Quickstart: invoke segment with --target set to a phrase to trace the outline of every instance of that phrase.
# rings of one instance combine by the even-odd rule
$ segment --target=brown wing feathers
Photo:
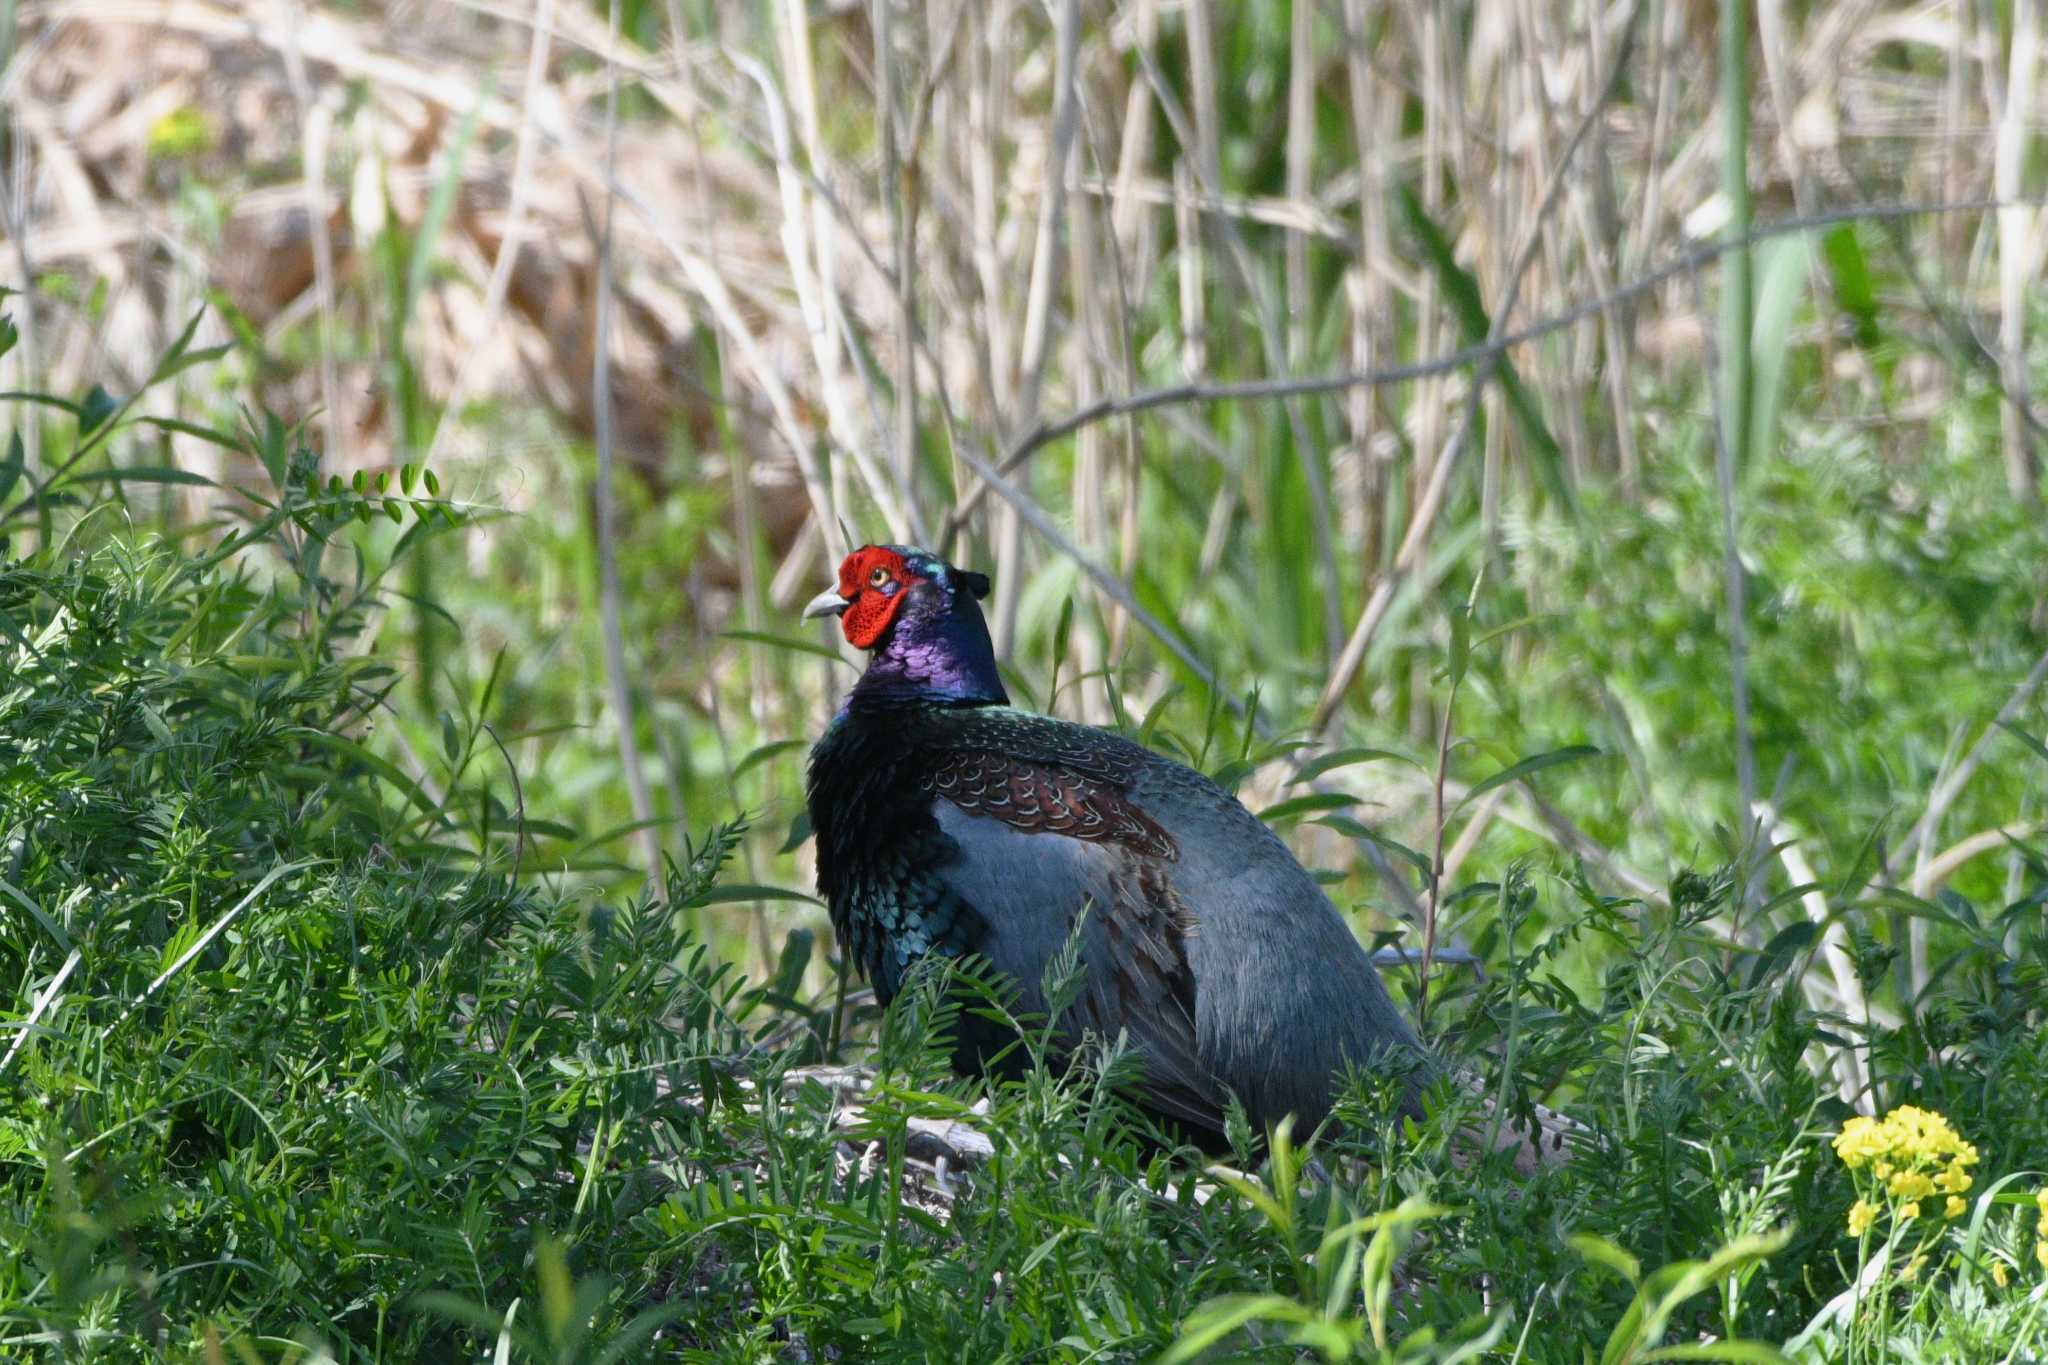
[[[1068,768],[1024,762],[1000,753],[960,749],[945,756],[930,773],[931,790],[966,811],[991,817],[1020,830],[1058,834],[1089,841],[1118,844],[1140,854],[1171,861],[1179,855],[1172,837],[1114,786],[1094,781]]]

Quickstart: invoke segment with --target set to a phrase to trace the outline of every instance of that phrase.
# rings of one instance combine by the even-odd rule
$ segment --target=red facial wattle
[[[842,631],[848,642],[861,649],[872,649],[892,625],[916,579],[902,556],[884,547],[868,546],[849,555],[842,563],[839,576],[839,595],[850,603],[841,616]]]

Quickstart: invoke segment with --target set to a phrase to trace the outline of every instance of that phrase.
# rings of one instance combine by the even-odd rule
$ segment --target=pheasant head
[[[923,700],[954,704],[1007,704],[987,627],[977,602],[991,590],[987,576],[955,568],[927,551],[904,546],[866,545],[847,556],[840,566],[837,585],[806,604],[804,618],[838,615],[845,640],[870,654],[868,667],[848,698],[848,705]]]

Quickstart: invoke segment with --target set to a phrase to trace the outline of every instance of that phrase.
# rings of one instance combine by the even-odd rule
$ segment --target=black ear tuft
[[[956,574],[958,584],[966,588],[976,600],[985,599],[991,590],[991,582],[987,576],[978,572],[962,571]]]

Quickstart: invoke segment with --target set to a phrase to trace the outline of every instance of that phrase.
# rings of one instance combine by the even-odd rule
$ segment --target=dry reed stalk
[[[1996,127],[1994,194],[2001,202],[1996,218],[1999,257],[2000,351],[2006,402],[2001,405],[2001,434],[2008,488],[2014,498],[2031,507],[2040,503],[2041,489],[2033,436],[2023,405],[2030,386],[2025,344],[2026,303],[2040,268],[2035,232],[2040,210],[2021,202],[2025,159],[2030,140],[2029,125],[2037,113],[2035,96],[2040,58],[2042,13],[2040,0],[2013,0],[2008,75],[2001,105],[1993,110]]]
[[[894,336],[894,412],[889,432],[890,472],[906,501],[906,534],[917,544],[926,538],[915,510],[917,379],[915,359],[916,300],[913,270],[918,192],[914,166],[906,166],[898,135],[898,111],[901,98],[891,0],[873,0],[868,9],[874,48],[874,118],[880,153],[880,199],[885,208],[896,309]]]
[[[1008,117],[1011,6],[1009,0],[997,0],[986,8],[976,7],[973,39],[974,65],[968,92],[970,132],[969,171],[974,262],[982,324],[974,341],[985,382],[984,428],[998,431],[1012,409],[1017,374],[999,237],[1001,218],[998,202],[1000,147]],[[1019,584],[1005,571],[1016,564],[1022,537],[1013,509],[1005,507],[995,517],[992,548],[999,573],[997,592],[1015,592]],[[952,533],[966,524],[957,517],[941,540],[952,541]],[[960,489],[961,502],[972,495],[972,485]]]
[[[636,713],[624,643],[618,558],[618,507],[614,484],[615,457],[614,404],[610,372],[614,274],[612,224],[616,205],[608,193],[602,205],[602,220],[597,229],[597,271],[592,379],[592,398],[596,427],[596,475],[593,495],[600,580],[600,612],[607,684],[619,758],[645,862],[644,884],[657,904],[667,903],[662,840],[636,734]],[[617,67],[608,67],[605,176],[608,183],[616,182],[618,138]],[[615,46],[619,21],[619,0],[609,0],[610,35]],[[679,806],[674,818],[686,822],[688,812]]]
[[[1428,484],[1416,506],[1392,569],[1377,582],[1317,703],[1310,726],[1312,732],[1322,733],[1349,687],[1400,586],[1418,568],[1449,483],[1449,477],[1467,440],[1479,399],[1500,357],[1494,350],[1473,377],[1461,422],[1433,469]],[[1506,333],[1519,293],[1540,241],[1541,227],[1554,209],[1575,152],[1618,85],[1612,77],[1581,121],[1567,149],[1554,165],[1539,210],[1525,234],[1501,302],[1490,321],[1488,345],[1498,343]],[[1634,16],[1641,11],[1643,0],[1635,0],[1628,32],[1633,33]],[[1616,61],[1615,72],[1623,70],[1623,63]]]
[[[556,0],[537,0],[521,101],[523,115],[518,126],[504,230],[486,284],[477,336],[494,335],[501,320],[512,276],[524,241],[527,205],[531,193],[538,141],[536,112],[544,98]],[[324,405],[332,416],[332,248],[323,213],[316,221],[315,242],[322,325],[322,382]],[[468,396],[483,346],[466,351],[443,400],[444,411],[458,411]],[[319,188],[324,170],[325,139],[308,135],[306,151],[308,212],[313,214],[324,200]],[[289,58],[294,68],[293,84],[304,108],[312,105],[302,53],[295,45]],[[454,425],[445,418],[438,422],[422,463],[433,467]],[[337,446],[330,426],[329,450]],[[309,127],[316,117],[309,107]],[[610,213],[605,217],[609,234]]]
[[[1315,83],[1319,68],[1313,44],[1315,6],[1295,3],[1290,9],[1289,72],[1285,150],[1287,198],[1305,204],[1310,198],[1316,146],[1315,109]],[[1299,229],[1288,231],[1285,241],[1285,279],[1287,334],[1286,358],[1290,372],[1301,372],[1310,363],[1308,351],[1311,322],[1308,271],[1308,242]]]
[[[1108,341],[1107,307],[1096,242],[1096,217],[1091,205],[1079,204],[1069,219],[1068,238],[1071,311],[1083,344],[1075,349],[1070,370],[1076,401],[1089,402],[1108,387],[1102,380],[1108,356],[1118,348]],[[1073,520],[1078,544],[1095,560],[1104,560],[1109,547],[1107,504],[1108,432],[1099,425],[1077,435],[1072,491]],[[1093,624],[1081,619],[1070,637],[1073,660],[1056,661],[1064,675],[1079,678],[1079,718],[1088,723],[1107,724],[1112,718],[1105,679],[1101,675],[1107,659]]]
[[[1190,168],[1193,182],[1210,200],[1222,198],[1222,176],[1216,119],[1216,92],[1211,45],[1213,28],[1206,0],[1187,0],[1191,111],[1183,109],[1149,51],[1136,52],[1161,110],[1183,146],[1194,146],[1196,154]],[[1290,429],[1294,453],[1308,488],[1313,544],[1327,588],[1321,595],[1326,664],[1335,658],[1336,642],[1342,631],[1330,501],[1322,466],[1311,444],[1297,394],[1283,393],[1278,397]],[[1266,292],[1256,261],[1234,218],[1223,216],[1216,218],[1239,282],[1249,299],[1268,374],[1288,373],[1286,347],[1277,311]]]

